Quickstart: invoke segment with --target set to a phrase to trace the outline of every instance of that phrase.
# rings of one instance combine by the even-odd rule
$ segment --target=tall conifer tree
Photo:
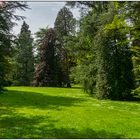
[[[56,30],[57,36],[57,51],[58,49],[57,54],[59,55],[60,59],[59,58],[61,65],[61,70],[62,76],[61,74],[63,84],[65,85],[65,83],[67,87],[71,87],[70,82],[69,73],[70,75],[70,65],[69,61],[70,59],[68,51],[66,48],[67,40],[66,42],[66,37],[67,37],[74,34],[76,25],[76,21],[73,16],[72,12],[66,7],[63,7],[58,13],[58,14],[55,21],[54,28]]]
[[[15,58],[16,63],[17,67],[16,68],[14,78],[16,86],[17,85],[29,86],[31,83],[33,79],[34,67],[34,63],[33,46],[33,40],[31,36],[31,31],[30,33],[29,27],[24,20],[22,27],[21,26],[21,30],[19,36],[17,40],[18,45],[17,46],[17,50],[16,50],[17,52]]]

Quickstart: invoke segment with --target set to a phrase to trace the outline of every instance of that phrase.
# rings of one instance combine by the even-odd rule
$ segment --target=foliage
[[[77,42],[74,43],[76,44],[74,49],[76,53],[77,59],[77,67],[75,67],[72,73],[72,76],[76,78],[74,79],[78,82],[82,83],[84,90],[91,94],[95,93],[96,91],[97,70],[97,46],[94,40],[94,38],[98,29],[100,25],[99,21],[96,14],[95,15],[94,10],[90,11],[85,15],[85,16],[80,19],[80,30],[78,33],[77,38]]]
[[[131,58],[133,58],[129,50],[129,41],[126,36],[129,32],[129,28],[125,22],[125,15],[124,11],[125,3],[114,2],[106,3],[106,5],[100,1],[95,4],[96,8],[94,7],[86,14],[80,22],[81,24],[80,28],[79,37],[78,47],[80,52],[78,57],[80,62],[77,67],[77,71],[81,71],[78,75],[78,72],[75,72],[76,77],[79,77],[79,81],[83,81],[84,89],[89,92],[93,94],[95,92],[97,97],[100,99],[106,99],[108,98],[116,100],[122,100],[131,99],[132,97],[130,93],[134,86],[133,75],[132,71],[133,67]],[[86,70],[88,67],[88,71]]]
[[[21,26],[21,30],[19,36],[16,41],[17,41],[17,46],[15,48],[16,53],[15,55],[15,59],[14,57],[16,64],[15,64],[16,66],[15,71],[13,75],[14,85],[20,85],[29,86],[31,83],[33,79],[34,67],[34,62],[33,45],[33,38],[31,37],[31,33],[29,29],[29,24],[28,26],[24,20],[22,27]]]
[[[14,58],[9,58],[12,48],[10,48],[12,36],[9,32],[14,23],[9,20],[21,18],[12,14],[13,9],[8,11],[7,15],[1,16],[2,22],[0,29],[6,29],[1,32],[1,36],[4,44],[6,47],[1,48],[0,67],[1,71],[0,76],[0,85],[3,85],[5,79],[12,79],[11,76],[6,74],[9,67],[8,62],[14,65],[12,70],[14,82],[18,85],[30,85],[30,81],[32,81],[34,64],[37,65],[35,75],[34,74],[35,79],[33,84],[37,86],[56,86],[71,87],[71,82],[82,84],[85,91],[96,96],[99,99],[126,100],[132,100],[136,93],[139,98],[140,72],[140,61],[139,44],[140,40],[139,27],[140,23],[139,16],[139,10],[140,2],[123,2],[85,1],[77,1],[73,2],[68,2],[58,13],[54,25],[54,29],[42,28],[35,34],[35,58],[34,60],[31,34],[28,29],[28,25],[24,24],[25,25],[21,30],[20,36],[17,40],[18,47],[15,49]],[[80,8],[81,14],[81,19],[77,22],[67,5],[72,7],[76,6]],[[24,6],[20,3],[11,2],[14,6],[10,8]],[[4,14],[4,7],[0,9]],[[4,2],[8,6],[9,2]],[[4,18],[10,16],[7,20]],[[82,12],[84,8],[86,12]]]
[[[77,60],[77,66],[72,69],[71,74],[72,78],[74,78],[76,82],[77,82],[83,85],[84,90],[91,94],[94,94],[92,93],[96,92],[95,86],[96,84],[96,72],[97,74],[96,59],[95,60],[96,53],[95,48],[92,47],[92,43],[93,43],[91,39],[88,35],[86,36],[82,35],[84,34],[80,32],[77,38],[79,39],[75,42],[76,45],[74,49],[72,50],[75,50],[75,54],[74,54]]]
[[[105,29],[106,30],[104,35],[103,35],[101,39],[102,41],[105,36],[105,43],[103,40],[103,44],[100,46],[107,46],[102,50],[100,59],[99,64],[101,64],[101,68],[99,72],[99,82],[99,88],[101,92],[99,94],[103,96],[103,95],[107,95],[108,96],[107,98],[122,100],[125,99],[130,99],[132,98],[130,92],[134,87],[133,77],[132,68],[133,68],[131,58],[131,54],[129,50],[129,44],[127,40],[126,35],[128,33],[126,29],[127,29],[125,22],[123,18],[120,14],[120,12],[118,15],[118,9],[116,8],[114,3],[113,13],[117,13],[115,14],[109,13],[109,15],[107,15],[111,20],[111,15],[114,15],[112,16],[112,20],[111,22],[106,24]],[[102,81],[104,81],[104,82],[102,86]],[[102,71],[105,70],[104,72]]]
[[[58,13],[54,24],[54,27],[57,32],[59,38],[63,38],[65,36],[67,36],[73,34],[75,31],[75,22],[76,22],[74,18],[73,19],[73,15],[72,13],[67,7],[63,7]],[[60,36],[61,34],[61,37]]]
[[[62,80],[62,82],[64,86],[70,87],[71,85],[70,86],[70,81],[69,77],[71,64],[70,65],[70,61],[72,61],[71,56],[70,56],[68,51],[67,49],[69,48],[68,41],[74,34],[75,32],[75,27],[76,21],[73,17],[73,15],[71,11],[66,7],[64,7],[58,12],[54,25],[54,29],[56,30],[57,36],[57,52],[56,52],[59,57],[59,58],[61,65],[61,70],[62,76],[61,74]]]
[[[43,41],[43,40],[45,37],[46,33],[48,29],[48,25],[46,28],[40,28],[35,34],[34,44],[35,46],[35,55],[34,53],[35,57],[35,64],[38,64],[40,61],[40,51],[39,50],[42,45]]]
[[[129,17],[129,21],[131,21],[130,28],[130,36],[131,36],[130,40],[131,46],[130,50],[132,51],[133,57],[132,56],[133,64],[133,69],[135,76],[135,85],[136,89],[131,92],[137,97],[140,98],[140,89],[139,91],[140,87],[140,44],[139,46],[140,42],[140,35],[139,31],[140,27],[140,17],[139,13],[140,11],[139,6],[140,8],[140,2],[136,1],[138,2],[130,2],[127,4],[129,9],[131,8],[127,14],[130,18]]]
[[[14,36],[11,34],[11,30],[12,28],[15,24],[14,20],[19,20],[23,18],[22,16],[15,15],[15,11],[18,9],[24,10],[29,7],[27,5],[25,2],[2,2],[2,4],[0,6],[0,91],[4,85],[5,85],[6,80],[6,77],[10,69],[10,65],[9,60],[11,56],[13,43],[14,43],[13,40]]]
[[[55,44],[56,39],[56,35],[54,29],[51,28],[47,30],[45,37],[42,43],[42,46],[40,48],[40,63],[37,65],[35,73],[35,79],[33,83],[33,85],[38,86],[58,86],[59,82],[58,78],[58,74],[57,71],[58,73],[57,67],[58,69],[57,60],[56,62],[57,58],[55,55],[55,50],[56,44]]]

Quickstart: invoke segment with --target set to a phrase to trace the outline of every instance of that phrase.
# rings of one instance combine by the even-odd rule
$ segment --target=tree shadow
[[[122,135],[111,132],[110,132],[103,130],[94,130],[90,128],[87,128],[79,130],[72,128],[53,128],[49,130],[47,130],[45,131],[51,134],[48,138],[58,138],[63,139],[63,138],[67,139],[71,138],[69,139],[95,139],[108,138],[112,139],[117,138],[123,138],[124,136]],[[48,127],[45,127],[45,129],[44,128],[40,128],[44,130],[45,130]],[[53,132],[53,134],[50,133]],[[48,137],[43,137],[46,138]]]
[[[0,99],[0,106],[1,104],[0,110],[1,114],[0,115],[0,138],[17,138],[19,139],[24,138],[28,139],[29,138],[59,138],[63,139],[70,138],[101,138],[123,138],[123,135],[118,134],[113,132],[109,132],[105,130],[95,130],[91,128],[87,128],[87,127],[79,129],[73,128],[65,123],[65,128],[62,123],[61,125],[57,125],[57,121],[59,123],[60,119],[52,118],[49,114],[45,114],[45,116],[40,115],[38,114],[34,115],[30,115],[19,113],[16,112],[16,107],[32,107],[42,109],[59,109],[59,107],[79,106],[78,102],[79,103],[84,101],[84,100],[80,98],[68,97],[55,96],[45,95],[38,93],[31,92],[13,91],[7,91],[2,95]]]
[[[57,96],[57,94],[54,96],[48,95],[44,95],[40,93],[28,92],[22,91],[18,91],[11,90],[7,91],[3,94],[2,98],[6,98],[3,100],[3,104],[8,104],[9,106],[16,107],[24,107],[28,106],[36,108],[47,109],[45,108],[52,109],[60,109],[62,107],[79,106],[80,105],[79,103],[84,101],[86,100],[82,98],[70,97]],[[7,102],[7,98],[8,96],[8,100]]]
[[[8,111],[7,113],[8,114],[1,117],[0,118],[0,139],[3,138],[31,138],[31,137],[35,138],[42,137],[42,133],[43,133],[41,129],[39,129],[39,124],[45,120],[49,121],[47,122],[52,122],[49,118],[48,116],[43,117],[41,116],[35,116],[29,117],[18,114],[15,113],[13,109],[13,111],[12,114],[10,110],[10,115]],[[53,122],[54,123],[55,123],[54,119]]]
[[[8,111],[6,116],[0,117],[0,138],[13,138],[11,139],[17,138],[19,139],[24,138],[28,139],[29,138],[38,138],[36,139],[43,138],[57,138],[66,139],[71,138],[88,139],[93,138],[91,139],[98,138],[123,138],[124,136],[122,135],[111,132],[110,132],[103,130],[94,130],[90,128],[80,129],[64,127],[59,126],[59,127],[55,124],[59,121],[54,119],[53,119],[48,116],[43,117],[41,116],[33,116],[29,117],[18,114],[15,113],[14,110]],[[44,124],[45,121],[45,126]]]
[[[109,132],[105,130],[95,130],[92,128],[84,127],[80,129],[72,128],[72,126],[67,126],[65,123],[65,128],[63,125],[57,126],[57,122],[61,121],[60,120],[53,118],[47,114],[44,115],[46,116],[36,115],[27,116],[24,114],[18,114],[15,109],[15,108],[30,107],[42,109],[52,109],[61,110],[61,107],[80,106],[80,103],[86,101],[86,99],[73,97],[64,97],[59,95],[59,96],[44,95],[40,93],[28,92],[22,91],[18,91],[8,90],[10,91],[5,91],[5,94],[2,94],[0,100],[0,138],[19,138],[17,139],[24,138],[38,138],[36,139],[43,138],[57,138],[66,139],[70,138],[77,139],[88,139],[109,138],[113,139],[118,138],[124,138],[124,136],[120,134],[118,134],[114,132]]]

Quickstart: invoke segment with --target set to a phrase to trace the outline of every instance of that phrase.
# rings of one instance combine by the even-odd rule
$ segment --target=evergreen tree
[[[16,68],[14,76],[15,83],[13,84],[17,85],[28,86],[30,85],[32,80],[33,80],[34,66],[34,60],[33,47],[32,42],[33,44],[33,40],[31,36],[31,31],[30,33],[29,27],[24,20],[22,27],[21,26],[21,30],[19,36],[17,40],[18,45],[17,46],[17,53],[15,57],[16,64]]]
[[[59,55],[59,59],[62,67],[61,66],[61,70],[62,76],[61,74],[63,84],[65,85],[66,83],[67,87],[71,87],[70,82],[69,73],[70,75],[70,66],[69,62],[70,58],[68,52],[67,48],[66,50],[67,42],[67,37],[73,35],[75,31],[75,27],[76,21],[73,17],[72,13],[67,7],[63,7],[58,13],[57,17],[55,21],[54,28],[56,30],[57,36],[57,54]]]
[[[130,93],[134,86],[132,68],[133,68],[131,58],[131,54],[129,50],[129,44],[127,36],[128,32],[127,28],[128,29],[127,25],[125,21],[124,14],[121,12],[128,12],[123,8],[126,6],[125,3],[117,2],[109,2],[108,6],[101,2],[97,2],[95,6],[90,10],[86,16],[85,14],[84,20],[81,20],[82,28],[82,36],[78,38],[82,40],[88,39],[90,43],[85,43],[82,41],[81,47],[86,50],[89,50],[84,55],[86,59],[81,63],[83,71],[87,76],[82,80],[86,82],[84,86],[87,91],[93,92],[95,87],[93,83],[97,84],[96,85],[96,94],[99,99],[106,99],[108,98],[116,100],[130,99],[131,95]],[[87,72],[83,69],[86,65],[91,72]],[[88,60],[87,55],[90,61],[85,61]],[[86,77],[90,77],[91,78],[86,78]]]
[[[99,77],[98,82],[99,98],[108,98],[116,100],[132,99],[131,91],[134,87],[134,79],[132,69],[133,69],[132,60],[131,61],[132,56],[130,51],[129,50],[129,44],[128,39],[126,35],[129,33],[128,30],[124,15],[120,12],[123,12],[125,4],[121,3],[115,2],[110,4],[110,8],[105,16],[105,17],[107,21],[107,17],[111,17],[110,18],[106,23],[103,31],[103,29],[102,28],[103,35],[100,34],[101,39],[99,39],[100,56],[99,59],[99,71],[98,75]]]
[[[29,7],[27,5],[25,2],[4,2],[4,0],[0,6],[0,91],[5,84],[6,78],[6,77],[8,73],[10,70],[10,59],[12,52],[12,47],[14,42],[13,41],[14,36],[11,33],[12,28],[15,24],[14,20],[19,20],[23,18],[23,17],[16,15],[15,16],[15,11],[18,9],[24,10]]]

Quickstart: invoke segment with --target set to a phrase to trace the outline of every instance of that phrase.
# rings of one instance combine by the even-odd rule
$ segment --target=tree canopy
[[[140,89],[140,50],[139,46],[140,42],[140,35],[139,31],[140,27],[140,18],[139,11],[140,2],[123,2],[115,1],[117,2],[95,1],[73,1],[65,3],[67,4],[58,11],[53,28],[45,27],[47,28],[41,28],[36,32],[33,38],[29,26],[24,20],[19,36],[14,36],[11,32],[11,30],[16,23],[12,20],[19,20],[23,18],[22,16],[18,16],[14,14],[16,9],[24,10],[29,7],[23,2],[3,2],[3,4],[0,8],[0,22],[1,20],[0,29],[0,90],[4,86],[7,81],[14,85],[27,86],[44,86],[71,87],[71,84],[81,84],[86,93],[99,99],[126,100],[131,100],[140,97],[139,91]],[[76,7],[80,9],[80,19],[75,19],[72,12],[72,7]],[[12,65],[12,69],[9,74],[10,63]]]

